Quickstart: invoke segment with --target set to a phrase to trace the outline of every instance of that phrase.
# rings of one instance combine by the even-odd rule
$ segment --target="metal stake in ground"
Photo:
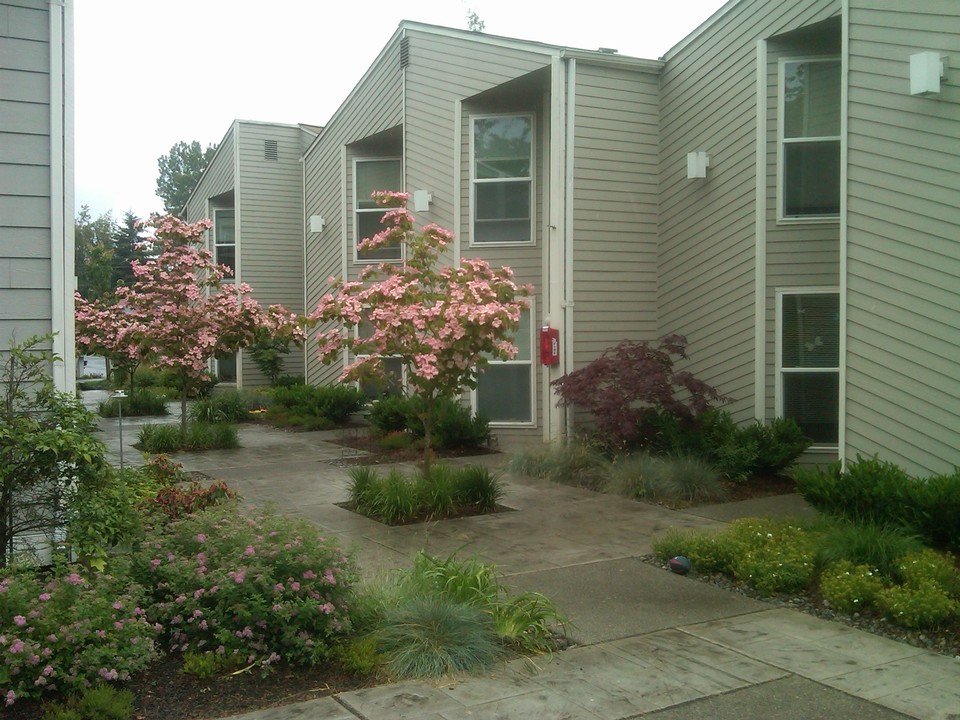
[[[117,401],[118,413],[118,422],[120,451],[120,471],[123,472],[124,466],[123,432],[122,427],[122,399],[127,397],[122,389],[118,389],[111,397]]]

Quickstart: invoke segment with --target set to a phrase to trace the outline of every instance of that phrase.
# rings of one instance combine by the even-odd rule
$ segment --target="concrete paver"
[[[442,555],[458,552],[496,563],[513,590],[539,590],[555,600],[573,622],[572,637],[582,644],[555,655],[511,661],[481,676],[395,683],[238,716],[232,720],[329,720],[415,718],[419,720],[565,718],[582,720],[646,717],[668,720],[717,718],[793,720],[854,717],[877,720],[909,717],[942,720],[960,718],[960,662],[793,610],[779,608],[669,574],[639,561],[653,538],[670,527],[715,528],[734,518],[759,514],[804,515],[811,511],[797,498],[768,499],[677,512],[537,480],[504,475],[509,512],[391,529],[335,506],[347,498],[349,472],[340,464],[349,452],[332,443],[338,432],[292,433],[252,425],[241,430],[241,450],[174,455],[187,468],[228,481],[248,502],[307,517],[351,548],[368,576],[406,565],[419,548]],[[139,420],[124,419],[124,456],[127,464],[144,462],[134,447]],[[103,420],[104,438],[116,463],[119,447],[116,420]],[[487,455],[479,460],[496,470],[504,467],[504,455]]]

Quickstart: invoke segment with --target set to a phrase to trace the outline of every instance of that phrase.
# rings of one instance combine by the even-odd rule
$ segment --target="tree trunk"
[[[187,406],[188,386],[186,374],[181,372],[181,441],[185,441],[187,436]]]

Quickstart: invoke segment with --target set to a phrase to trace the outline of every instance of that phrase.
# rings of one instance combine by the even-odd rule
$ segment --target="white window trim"
[[[232,268],[233,273],[231,276],[222,278],[224,283],[239,283],[239,265],[236,218],[236,208],[223,207],[225,208],[213,208],[213,224],[212,231],[213,241],[212,245],[213,259],[215,263],[220,264],[219,255],[219,249],[221,246],[226,247],[233,247],[234,253],[233,267]],[[234,222],[234,235],[232,243],[221,243],[219,240],[218,229],[220,225],[218,217],[222,213],[229,213],[233,214]]]
[[[777,126],[776,209],[778,225],[809,224],[839,224],[840,214],[821,215],[789,216],[784,213],[785,196],[784,191],[785,182],[784,173],[784,145],[789,142],[839,141],[841,145],[841,158],[843,149],[843,129],[841,125],[841,135],[820,137],[812,136],[788,140],[784,138],[784,94],[783,90],[785,67],[787,63],[825,62],[832,61],[841,62],[840,56],[817,56],[782,57],[778,62],[777,91]]]
[[[401,244],[399,257],[387,259],[363,259],[359,257],[357,246],[360,240],[359,224],[357,220],[358,213],[372,214],[376,212],[382,215],[388,208],[381,208],[366,210],[358,210],[357,185],[357,165],[367,162],[400,161],[401,165],[401,186],[403,182],[403,158],[399,156],[383,156],[381,157],[354,157],[352,163],[352,193],[353,197],[351,222],[353,229],[352,252],[352,259],[354,264],[367,265],[385,262],[391,263],[396,262],[402,262],[405,258],[405,246]],[[402,191],[402,188],[382,188],[380,189]]]
[[[526,112],[518,113],[501,113],[469,115],[469,202],[470,212],[469,223],[470,247],[520,247],[536,245],[537,188],[536,184],[537,130],[535,114]],[[502,178],[480,179],[475,178],[475,139],[474,124],[479,120],[500,117],[525,117],[529,119],[531,128],[531,149],[529,182],[530,186],[530,240],[521,242],[475,242],[476,185],[491,182],[527,182],[527,178]]]
[[[538,409],[536,403],[536,375],[539,358],[538,353],[538,347],[536,343],[536,331],[534,299],[530,297],[530,307],[528,311],[530,315],[529,331],[530,335],[530,360],[490,360],[488,365],[529,365],[531,377],[530,388],[530,406],[531,420],[526,422],[490,421],[490,427],[515,428],[537,428]],[[473,388],[470,393],[471,408],[476,415],[478,405],[478,397],[477,388]]]
[[[837,359],[841,362],[834,368],[782,368],[782,351],[783,347],[782,334],[783,300],[785,296],[797,295],[830,294],[839,296],[839,287],[813,287],[779,288],[775,289],[776,309],[775,350],[775,409],[776,417],[784,418],[783,403],[783,376],[784,372],[827,373],[836,373],[839,380],[842,357]],[[838,443],[831,445],[812,445],[807,451],[822,451],[839,452],[839,434]],[[838,416],[838,434],[841,420]],[[838,401],[838,413],[841,406]],[[842,385],[839,390],[842,394]]]

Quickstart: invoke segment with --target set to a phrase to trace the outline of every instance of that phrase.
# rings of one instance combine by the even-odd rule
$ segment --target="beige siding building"
[[[301,156],[320,128],[238,120],[231,125],[184,208],[183,217],[191,223],[207,217],[214,223],[207,238],[216,261],[233,269],[233,276],[227,281],[247,283],[253,288],[253,297],[264,307],[277,303],[297,313],[304,311],[304,278],[303,174]],[[238,387],[262,385],[267,381],[243,350],[233,356],[217,358],[213,369],[223,382],[235,382]],[[294,349],[285,361],[285,371],[290,374],[301,374],[304,361],[302,350]]]
[[[436,223],[456,232],[448,260],[480,256],[494,265],[508,265],[536,290],[516,341],[521,351],[513,362],[491,364],[468,401],[491,419],[495,434],[538,441],[567,437],[582,419],[558,408],[549,383],[624,339],[649,340],[675,332],[688,337],[689,369],[730,398],[728,408],[741,423],[790,416],[815,440],[808,459],[818,461],[877,454],[919,474],[951,471],[960,458],[960,71],[947,67],[960,59],[960,6],[952,0],[921,0],[908,4],[884,0],[733,0],[657,61],[404,22],[342,105],[302,154],[302,184],[267,190],[267,176],[244,171],[240,154],[259,152],[259,136],[238,137],[256,124],[234,124],[187,210],[192,219],[226,207],[236,211],[237,263],[243,280],[300,283],[308,311],[328,288],[328,276],[355,278],[369,262],[403,260],[400,249],[358,252],[356,242],[377,230],[379,214],[368,202],[372,189],[406,190],[418,223]],[[301,233],[303,266],[296,266],[292,244],[262,244],[268,229],[256,230],[245,212],[282,206],[284,238]],[[560,364],[539,365],[535,331],[546,324],[560,331]],[[334,382],[344,365],[323,366],[309,350],[303,368],[310,383]],[[299,226],[289,222],[302,194]],[[271,272],[273,252],[284,258]]]
[[[73,6],[72,1],[24,0],[3,0],[0,4],[0,204],[0,353],[33,335],[53,334],[52,350],[62,359],[51,368],[56,388],[69,392],[76,390],[73,320],[74,261],[73,236],[73,62],[72,58]]]

